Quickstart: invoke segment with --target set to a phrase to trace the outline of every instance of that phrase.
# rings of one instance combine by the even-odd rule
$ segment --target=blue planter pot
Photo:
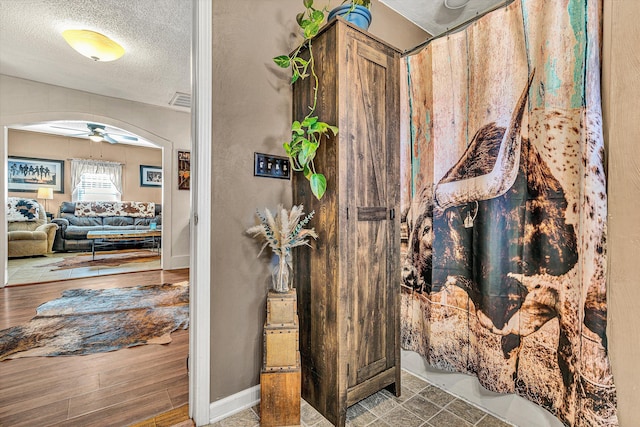
[[[340,16],[347,21],[365,30],[368,30],[372,17],[370,10],[363,6],[357,5],[355,7],[350,13],[349,11],[353,5],[349,4],[346,4],[335,8],[328,14],[328,21],[330,21],[336,16]]]

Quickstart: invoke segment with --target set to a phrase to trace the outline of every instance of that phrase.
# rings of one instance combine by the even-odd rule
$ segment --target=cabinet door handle
[[[390,211],[390,220],[393,220],[395,217],[395,208],[391,208]]]

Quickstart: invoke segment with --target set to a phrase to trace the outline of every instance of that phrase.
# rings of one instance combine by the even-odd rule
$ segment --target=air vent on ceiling
[[[174,106],[187,108],[191,108],[191,95],[186,93],[176,92],[175,94],[169,103],[170,105]]]

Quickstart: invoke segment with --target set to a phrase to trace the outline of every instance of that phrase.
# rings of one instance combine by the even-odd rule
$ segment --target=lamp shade
[[[71,47],[81,54],[95,61],[107,62],[115,60],[124,55],[125,51],[123,47],[114,41],[102,34],[89,30],[74,30],[70,29],[62,32],[62,36]]]
[[[52,188],[44,187],[39,187],[37,193],[37,198],[40,199],[50,200],[53,199],[53,190]]]

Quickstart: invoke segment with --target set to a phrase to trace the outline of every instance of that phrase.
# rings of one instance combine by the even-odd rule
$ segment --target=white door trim
[[[211,277],[210,264],[211,242],[211,201],[212,187],[211,164],[212,110],[212,0],[193,0],[192,75],[192,188],[191,231],[191,247],[190,270],[191,274],[190,300],[189,405],[191,417],[198,426],[210,424],[210,290]]]

